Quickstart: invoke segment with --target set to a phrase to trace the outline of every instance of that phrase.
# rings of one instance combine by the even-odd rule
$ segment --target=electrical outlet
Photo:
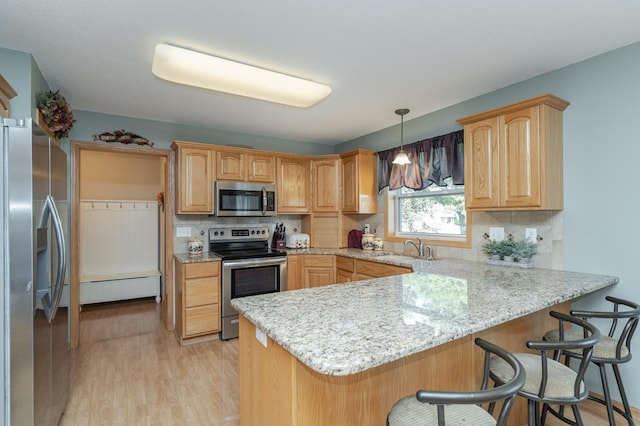
[[[535,228],[526,228],[525,231],[525,240],[529,242],[536,243],[537,241],[537,229]]]
[[[191,237],[191,228],[189,227],[177,227],[176,230],[176,237]]]
[[[500,241],[504,240],[504,228],[500,227],[490,227],[489,230],[489,234],[490,240],[496,241]]]
[[[267,347],[267,339],[266,335],[263,331],[256,327],[256,339],[265,347]]]

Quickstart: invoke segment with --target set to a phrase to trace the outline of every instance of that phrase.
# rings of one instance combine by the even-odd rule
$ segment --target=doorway
[[[158,267],[161,280],[160,309],[162,322],[167,330],[174,329],[173,306],[173,200],[174,196],[171,181],[173,173],[173,151],[169,150],[149,148],[116,146],[86,142],[73,141],[71,145],[71,235],[70,306],[71,310],[70,343],[72,348],[77,348],[80,342],[80,313],[81,305],[80,290],[81,282],[80,263],[91,254],[84,253],[81,244],[81,217],[83,205],[86,209],[86,199],[98,193],[100,198],[143,199],[156,199],[158,203]],[[111,166],[107,167],[100,167],[101,161]]]

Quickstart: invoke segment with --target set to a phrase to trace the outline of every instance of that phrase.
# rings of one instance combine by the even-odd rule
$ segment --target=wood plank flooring
[[[61,421],[60,426],[91,425],[197,425],[234,426],[239,424],[238,339],[224,342],[218,340],[180,347],[173,333],[165,330],[160,320],[159,306],[151,298],[142,300],[86,306],[81,313],[80,332],[80,347],[72,352],[71,396]],[[584,423],[589,426],[607,426],[606,410],[600,405],[587,401],[581,407]],[[564,424],[550,416],[546,425],[553,426]],[[619,426],[628,424],[621,418],[617,418]]]
[[[173,333],[165,330],[160,320],[159,306],[150,300],[84,306],[80,319],[80,347],[72,352],[71,396],[60,424],[64,426],[79,425],[211,425],[231,426],[239,424],[238,389],[239,385],[238,370],[237,340],[223,342],[219,340],[180,347]]]

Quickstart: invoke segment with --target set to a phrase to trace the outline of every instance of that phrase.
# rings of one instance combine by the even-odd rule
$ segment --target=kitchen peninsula
[[[510,268],[460,261],[439,260],[435,261],[417,260],[410,263],[415,272],[403,275],[237,299],[231,303],[240,313],[240,421],[242,425],[265,424],[292,425],[383,425],[388,411],[395,401],[421,388],[440,389],[469,389],[479,386],[481,355],[474,347],[473,338],[482,337],[513,351],[525,351],[524,341],[539,337],[554,324],[547,313],[551,310],[569,311],[571,300],[618,283],[617,277],[551,270]],[[511,416],[516,419],[523,415],[521,406]]]

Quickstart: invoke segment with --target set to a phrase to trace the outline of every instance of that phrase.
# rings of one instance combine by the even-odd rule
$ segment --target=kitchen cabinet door
[[[275,156],[271,155],[255,154],[247,153],[247,180],[251,182],[255,182],[274,183],[276,180],[276,165]]]
[[[338,212],[340,209],[340,158],[336,156],[332,158],[316,159],[311,160],[312,184],[312,210],[317,213]]]
[[[295,290],[299,289],[304,288],[304,284],[302,274],[302,260],[301,262],[302,255],[287,255],[287,290]]]
[[[329,255],[305,255],[303,259],[303,264],[304,284],[305,288],[312,288],[331,284],[335,284],[335,264],[334,260],[335,256]]]
[[[341,155],[342,173],[342,212],[347,213],[372,214],[377,212],[377,157],[374,151],[361,150],[358,150]]]
[[[205,147],[195,147],[191,145],[183,145],[175,142],[172,146],[176,152],[176,214],[202,214],[213,213],[213,173],[212,169],[213,163],[213,151]]]
[[[466,208],[474,208],[495,207],[500,205],[499,190],[500,173],[499,162],[499,119],[495,117],[467,125],[464,130],[465,152],[465,202]]]
[[[235,151],[216,150],[216,176],[217,180],[223,180],[242,181],[246,180],[245,163],[245,157],[243,153]]]
[[[296,213],[298,214],[310,212],[311,197],[310,193],[311,189],[310,180],[310,162],[308,158],[288,157],[281,157],[277,159],[278,214],[291,213]]]

